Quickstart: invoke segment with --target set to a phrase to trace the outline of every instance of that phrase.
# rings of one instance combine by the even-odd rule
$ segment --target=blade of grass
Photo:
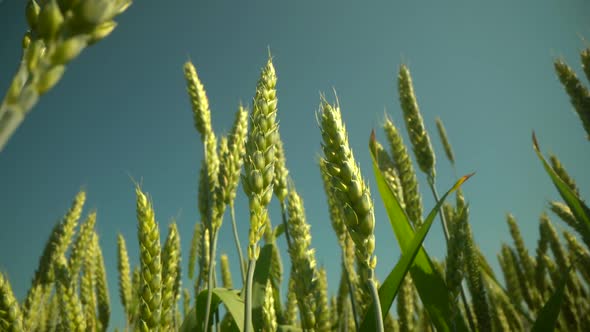
[[[571,268],[570,266],[564,273],[559,284],[552,295],[539,312],[536,320],[531,330],[533,332],[553,331],[555,328],[563,301],[565,296],[565,288]]]
[[[411,274],[421,299],[438,331],[469,331],[462,316],[456,315],[456,321],[450,321],[451,313],[450,303],[447,300],[449,296],[446,285],[440,274],[435,269],[425,249],[421,247],[415,257],[414,263],[410,269]],[[414,237],[414,231],[405,212],[401,207],[395,196],[386,183],[376,164],[377,159],[374,150],[370,148],[373,161],[373,165],[375,170],[376,182],[393,230],[396,237],[402,253],[409,251],[412,240]],[[371,138],[374,139],[374,133]]]
[[[222,303],[234,320],[239,331],[242,331],[244,324],[244,301],[240,296],[239,291],[222,288],[212,289],[211,316],[218,307]],[[186,317],[179,330],[180,332],[199,331],[203,331],[203,323],[205,319],[205,308],[207,300],[207,290],[203,290],[198,294],[196,302],[197,303],[196,308],[191,309],[190,313]]]
[[[379,289],[379,300],[381,304],[381,311],[383,316],[387,315],[397,293],[403,280],[410,268],[421,247],[424,240],[442,204],[448,195],[460,187],[472,174],[461,177],[450,190],[445,193],[437,204],[431,211],[421,227],[414,236],[407,249],[398,262],[389,274]],[[375,329],[374,322],[367,314],[361,325],[360,331],[371,331]],[[371,313],[374,309],[374,302],[366,313]],[[374,163],[375,172],[380,172],[376,163]]]
[[[575,217],[584,227],[580,227],[586,231],[582,235],[586,238],[590,238],[590,209],[585,204],[561,179],[554,171],[541,153],[534,131],[532,136],[534,149],[537,155],[543,164],[544,167],[561,196],[570,208]]]

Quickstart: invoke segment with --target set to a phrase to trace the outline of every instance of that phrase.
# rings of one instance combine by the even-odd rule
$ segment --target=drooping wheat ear
[[[317,303],[316,312],[316,322],[315,331],[330,331],[330,310],[328,300],[328,283],[327,274],[325,268],[321,267],[318,271],[318,276],[316,284],[316,305]]]
[[[250,224],[248,253],[250,260],[256,260],[259,254],[258,243],[262,237],[268,218],[267,206],[270,202],[273,192],[275,156],[275,149],[278,139],[277,135],[278,127],[276,120],[277,106],[276,87],[277,77],[270,57],[262,71],[261,76],[258,82],[255,96],[253,102],[253,109],[246,147],[244,159],[244,172],[242,176],[243,189],[249,199],[250,204]]]
[[[401,65],[399,70],[398,79],[398,88],[400,101],[400,105],[402,109],[406,126],[417,162],[421,170],[432,178],[435,178],[435,156],[431,144],[429,136],[425,128],[414,91],[412,80],[409,69],[406,65]]]
[[[378,166],[384,177],[387,183],[403,209],[405,209],[405,203],[403,195],[403,189],[400,182],[399,176],[394,165],[393,161],[388,153],[379,142],[375,139],[371,139],[370,142],[371,150],[375,152]]]
[[[422,203],[415,171],[411,161],[410,156],[404,143],[401,135],[396,127],[390,119],[386,116],[383,126],[390,145],[391,152],[399,177],[408,216],[414,225],[417,226],[421,224],[422,214]]]
[[[236,113],[234,122],[228,138],[228,154],[225,156],[220,156],[222,164],[224,164],[228,171],[227,186],[220,186],[224,189],[223,198],[224,202],[229,205],[235,198],[237,189],[240,179],[240,174],[244,159],[246,137],[248,132],[248,109],[241,105],[240,105]]]
[[[100,248],[98,235],[95,235],[94,246],[95,246],[97,263],[96,264],[96,285],[97,303],[98,313],[99,331],[105,331],[107,330],[110,317],[110,301],[109,294],[106,271],[104,260],[101,248]]]
[[[557,59],[554,63],[554,67],[557,75],[560,81],[564,87],[566,92],[570,96],[570,101],[577,113],[587,134],[587,137],[590,141],[590,91],[582,84],[573,70],[561,59]]]
[[[278,131],[277,132],[277,143],[275,147],[275,170],[273,188],[274,193],[277,198],[281,204],[284,202],[287,196],[287,185],[289,174],[288,170],[286,166],[286,161],[283,144]]]
[[[314,290],[317,278],[315,254],[314,249],[311,248],[311,238],[310,227],[306,220],[303,203],[300,197],[294,188],[290,188],[288,195],[288,221],[289,233],[292,237],[293,241],[289,251],[292,264],[292,271],[295,282],[295,291],[301,316],[301,322],[302,328],[307,330],[315,328],[315,313],[317,306],[314,296]]]
[[[397,300],[397,311],[399,322],[399,328],[400,332],[407,332],[414,331],[414,325],[415,321],[414,317],[415,313],[414,314],[413,291],[413,284],[409,275],[406,275],[399,290]]]
[[[347,234],[346,225],[345,225],[341,214],[340,207],[333,193],[331,181],[329,173],[327,169],[327,161],[321,158],[319,162],[320,168],[320,172],[322,177],[326,198],[328,205],[331,223],[332,227],[336,234],[339,243],[342,249],[344,248],[345,242],[344,244]]]
[[[585,48],[580,54],[583,69],[588,81],[590,81],[590,48]]]
[[[96,313],[97,301],[95,289],[96,288],[97,270],[97,248],[95,244],[96,232],[93,231],[84,255],[83,270],[80,287],[80,301],[82,305],[84,317],[86,321],[87,328],[91,330],[97,330],[97,320]]]
[[[587,249],[586,249],[579,244],[574,236],[569,233],[564,233],[564,235],[568,244],[568,248],[571,254],[574,258],[574,261],[578,268],[578,269],[588,284],[590,282],[590,254]]]
[[[375,243],[374,232],[374,219],[373,204],[368,186],[363,181],[360,170],[354,158],[352,151],[349,146],[345,126],[342,120],[339,105],[331,105],[322,97],[321,106],[320,123],[323,141],[322,146],[326,163],[325,171],[331,180],[333,194],[341,206],[341,214],[348,231],[356,247],[356,252],[360,264],[370,269],[374,268],[376,264],[376,258],[374,254]]]
[[[22,313],[21,313],[19,304],[15,297],[8,279],[4,274],[0,272],[0,330],[10,332],[16,332],[23,331]]]
[[[487,298],[486,290],[483,283],[483,278],[480,266],[479,257],[476,246],[467,216],[463,225],[465,228],[466,239],[465,254],[467,284],[471,294],[478,327],[480,331],[491,331],[491,321],[489,305]],[[468,215],[468,206],[464,206],[463,210],[466,216]]]
[[[536,287],[540,290],[546,289],[546,278],[545,273],[546,269],[545,262],[543,258],[547,253],[548,247],[548,239],[547,234],[543,230],[542,221],[539,225],[539,238],[537,243],[535,263],[535,283]]]
[[[222,285],[224,288],[231,289],[233,288],[233,285],[231,273],[228,256],[226,254],[222,254],[221,256],[220,254],[220,265],[222,280]]]
[[[180,251],[180,239],[175,221],[169,224],[168,233],[162,252],[162,301],[161,324],[162,331],[167,331],[173,329],[174,317],[174,313],[176,306],[177,295],[179,294],[178,273],[178,269],[180,265],[181,254]]]
[[[77,277],[83,264],[83,257],[86,253],[87,246],[91,243],[92,235],[94,231],[94,227],[96,222],[96,212],[93,212],[88,215],[85,222],[81,225],[79,234],[75,240],[71,249],[69,261],[70,274],[74,277],[72,280],[75,286],[77,283]]]
[[[56,291],[60,304],[61,327],[68,331],[81,332],[86,331],[86,322],[83,315],[82,306],[74,288],[72,284],[71,277],[68,272],[67,262],[62,255],[55,263],[56,282]]]
[[[285,321],[286,325],[296,325],[297,321],[298,306],[297,302],[296,289],[295,290],[296,284],[294,271],[292,268],[288,283],[287,296],[285,314]]]
[[[194,277],[195,265],[197,261],[197,257],[200,257],[201,254],[200,249],[201,251],[202,228],[202,224],[197,222],[195,224],[191,241],[191,245],[189,253],[188,266],[188,275],[191,280]]]
[[[519,261],[523,268],[523,271],[528,285],[533,285],[534,279],[534,262],[529,253],[527,249],[521,234],[516,220],[512,214],[507,214],[507,221],[512,239],[513,239],[516,250],[518,254]]]
[[[275,310],[274,306],[273,289],[270,280],[267,280],[266,287],[265,285],[264,299],[262,308],[263,324],[262,324],[264,332],[269,331],[267,332],[276,331],[277,327],[277,322]]]
[[[455,303],[461,289],[461,285],[464,275],[465,259],[467,240],[466,228],[464,224],[467,222],[466,208],[462,208],[452,219],[446,219],[449,223],[449,235],[450,235],[447,247],[447,251],[445,279],[450,296],[450,301]],[[451,308],[456,308],[456,306],[451,306]]]
[[[447,135],[446,130],[442,121],[438,116],[436,119],[436,124],[440,139],[443,145],[444,150],[446,155],[448,159],[453,165],[455,164],[455,160],[453,151]]]
[[[131,303],[132,291],[131,278],[130,273],[131,273],[129,260],[128,253],[125,240],[122,234],[118,234],[118,261],[119,283],[119,293],[122,305],[126,314],[127,322],[131,321],[132,312],[131,309]]]
[[[138,234],[140,249],[140,260],[141,274],[140,289],[140,313],[138,325],[141,331],[159,331],[161,316],[162,288],[162,276],[160,236],[158,226],[156,222],[153,208],[151,203],[138,186],[136,188],[137,204]]]
[[[579,197],[579,190],[575,181],[569,174],[559,159],[554,155],[550,153],[549,157],[551,165],[553,169],[557,174],[561,180],[565,182],[572,191]]]

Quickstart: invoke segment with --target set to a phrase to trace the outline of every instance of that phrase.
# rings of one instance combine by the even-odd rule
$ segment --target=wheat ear
[[[179,278],[178,274],[179,270],[181,256],[180,255],[180,239],[175,221],[168,226],[168,234],[162,250],[162,301],[161,324],[162,331],[167,331],[173,329],[174,313],[176,306],[176,302],[179,291],[177,282]]]
[[[15,298],[10,284],[7,277],[2,273],[0,271],[0,328],[2,331],[15,332],[23,331],[22,314],[18,302]]]

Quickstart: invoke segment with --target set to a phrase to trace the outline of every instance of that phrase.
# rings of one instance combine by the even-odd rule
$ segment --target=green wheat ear
[[[128,253],[125,240],[122,234],[118,234],[117,242],[118,244],[118,261],[119,283],[119,291],[121,302],[127,318],[127,322],[130,322],[132,314],[131,307],[132,290],[131,279],[130,273],[131,273],[130,265],[129,260]]]
[[[161,327],[163,331],[171,330],[173,326],[175,303],[180,290],[178,289],[179,285],[177,284],[181,256],[180,255],[180,239],[177,227],[175,222],[172,222],[169,227],[167,236],[162,253],[162,306]]]
[[[263,331],[277,331],[277,322],[275,310],[274,305],[273,290],[270,279],[267,281],[264,293],[265,294],[262,308],[263,324]]]
[[[224,288],[231,289],[233,288],[233,285],[231,273],[228,256],[226,254],[222,254],[220,257],[220,264],[222,280],[222,285]]]
[[[566,92],[569,95],[571,103],[578,115],[587,134],[587,139],[590,139],[590,91],[582,84],[573,70],[561,59],[557,59],[554,63],[554,66],[556,73]],[[588,73],[587,65],[588,65],[587,59],[584,68],[585,72]]]
[[[2,273],[0,271],[0,330],[10,332],[14,332],[23,331],[22,316],[18,302],[15,298],[10,284],[7,277]]]
[[[447,135],[446,130],[442,121],[438,116],[436,119],[436,124],[440,139],[443,145],[447,158],[451,163],[453,165],[455,164],[455,160],[453,151]]]
[[[414,91],[412,80],[409,69],[406,65],[401,65],[399,70],[398,79],[398,87],[400,102],[404,117],[404,119],[417,162],[421,170],[432,178],[435,178],[435,156],[431,144],[429,136],[425,128]]]
[[[330,317],[330,310],[328,300],[328,282],[327,273],[324,267],[321,267],[318,271],[318,276],[316,286],[316,301],[317,305],[316,312],[316,325],[315,329],[318,331],[329,331],[331,322]]]
[[[96,249],[96,288],[98,315],[98,320],[100,324],[100,331],[106,331],[109,323],[111,310],[110,309],[110,300],[108,288],[107,277],[102,250],[100,249],[98,236],[96,234],[94,242],[94,245]]]
[[[141,274],[140,289],[139,293],[140,297],[140,308],[139,327],[141,331],[159,331],[161,317],[162,287],[162,279],[161,254],[160,236],[151,202],[138,186],[135,188],[137,199],[138,234],[140,249],[140,258]]]
[[[551,153],[549,157],[552,168],[562,181],[565,182],[568,187],[579,197],[579,190],[575,181],[569,174],[559,159]]]

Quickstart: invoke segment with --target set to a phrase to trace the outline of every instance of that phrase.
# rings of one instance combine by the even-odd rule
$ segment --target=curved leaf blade
[[[559,284],[552,295],[539,312],[536,320],[530,332],[535,332],[554,331],[565,295],[565,288],[571,267],[563,274],[563,276]]]
[[[211,315],[215,312],[219,305],[223,303],[228,313],[232,316],[239,331],[243,331],[244,319],[244,303],[239,291],[222,288],[215,288],[212,290]],[[203,331],[203,326],[205,319],[205,310],[197,310],[200,308],[205,308],[207,297],[207,290],[203,290],[198,294],[196,308],[191,309],[187,317],[186,317],[179,330],[181,332],[186,332]],[[214,322],[211,316],[209,322]]]

